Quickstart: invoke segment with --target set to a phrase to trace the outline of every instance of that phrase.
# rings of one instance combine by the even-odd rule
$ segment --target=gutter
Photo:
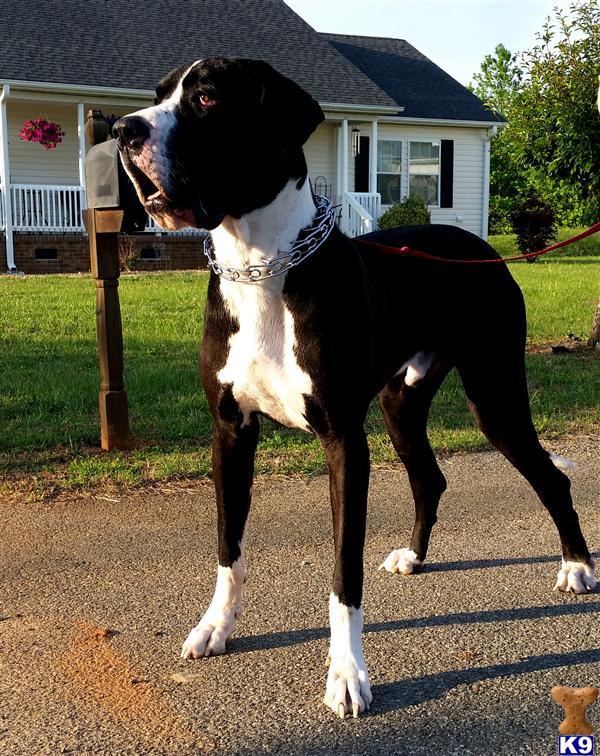
[[[496,136],[498,129],[498,125],[493,125],[488,130],[487,134],[483,140],[483,181],[482,204],[482,215],[481,238],[487,241],[488,237],[489,195],[490,161],[490,144],[492,139]]]
[[[4,204],[5,226],[5,237],[7,268],[9,273],[17,273],[14,257],[14,248],[12,228],[12,213],[11,198],[9,182],[9,171],[8,138],[6,108],[6,101],[10,95],[10,85],[4,82],[0,96],[0,148],[1,152],[0,167],[0,180],[2,191]]]
[[[109,97],[113,96],[147,100],[153,98],[155,94],[153,90],[83,85],[59,83],[19,80],[5,79],[0,81],[0,85],[12,87],[12,88],[27,92],[54,93],[64,94]]]
[[[367,105],[343,103],[339,103],[319,102],[322,109],[332,113],[345,113],[370,114],[378,116],[383,116],[394,117],[405,111],[403,106],[389,106]]]
[[[368,105],[332,102],[320,102],[322,109],[330,112],[341,113],[345,112],[366,114],[371,113],[380,117],[381,122],[399,122],[411,124],[422,124],[452,126],[470,126],[484,128],[501,127],[505,126],[506,122],[405,117],[401,115],[405,110],[404,106],[394,105]],[[69,95],[85,95],[89,97],[119,97],[146,100],[154,98],[154,90],[146,89],[111,87],[95,85],[87,85],[6,79],[0,79],[0,85],[8,85],[14,89],[28,92],[55,93]]]
[[[6,84],[15,89],[26,92],[51,93],[69,95],[84,95],[88,98],[92,97],[120,97],[146,100],[154,98],[155,94],[154,90],[146,89],[111,87],[92,85],[84,85],[22,80],[6,79],[0,81],[0,85]],[[371,113],[377,115],[396,115],[404,111],[404,107],[393,105],[388,106],[382,105],[370,105],[330,102],[320,102],[321,107],[325,110],[332,112],[344,112]]]
[[[495,128],[495,129],[502,128],[508,125],[506,122],[451,119],[421,118],[404,117],[392,118],[383,116],[379,122],[386,123],[440,126],[475,127],[488,129]]]

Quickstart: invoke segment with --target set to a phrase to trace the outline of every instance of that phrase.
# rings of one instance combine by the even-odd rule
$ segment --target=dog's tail
[[[549,452],[549,455],[552,462],[558,469],[564,472],[567,472],[577,467],[576,463],[566,457]]]

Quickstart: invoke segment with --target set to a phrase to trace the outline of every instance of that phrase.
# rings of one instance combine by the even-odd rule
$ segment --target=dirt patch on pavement
[[[71,695],[87,704],[92,703],[99,707],[148,747],[166,749],[170,752],[198,749],[205,751],[213,750],[212,744],[195,734],[187,721],[173,710],[149,681],[142,678],[112,646],[110,630],[87,623],[79,623],[70,648],[61,658],[59,665],[69,682]]]

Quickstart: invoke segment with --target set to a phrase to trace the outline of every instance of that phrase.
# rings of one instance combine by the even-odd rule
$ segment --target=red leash
[[[504,263],[512,261],[534,258],[564,247],[590,236],[600,231],[600,221],[587,230],[575,236],[541,250],[512,257],[474,260],[447,259],[407,247],[393,247],[370,241],[357,238],[359,243],[378,248],[386,252],[398,254],[402,254],[407,256],[439,262],[464,264],[487,263]]]

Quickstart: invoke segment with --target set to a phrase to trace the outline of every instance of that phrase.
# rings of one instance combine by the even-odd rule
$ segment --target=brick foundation
[[[17,271],[29,274],[66,273],[85,272],[90,271],[88,241],[87,236],[75,234],[14,234],[14,254]],[[154,271],[158,270],[199,269],[206,268],[206,259],[202,250],[203,239],[198,236],[158,236],[150,233],[120,237],[120,252],[123,269]],[[6,249],[4,237],[0,237],[0,271],[6,268]],[[36,250],[56,250],[56,259],[36,259]],[[140,256],[143,249],[154,249],[159,255],[155,258],[143,260]]]

